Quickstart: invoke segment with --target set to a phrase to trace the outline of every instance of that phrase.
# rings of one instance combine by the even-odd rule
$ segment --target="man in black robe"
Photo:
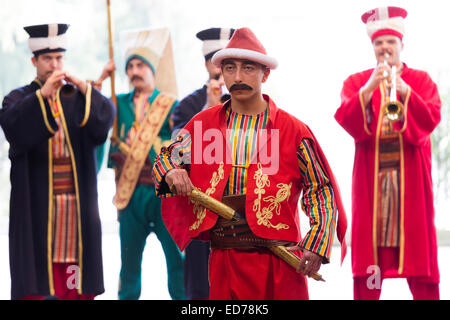
[[[215,106],[228,100],[230,96],[224,91],[226,90],[221,73],[221,69],[211,63],[212,56],[218,51],[226,47],[229,40],[234,33],[234,29],[226,28],[210,28],[197,33],[197,38],[203,41],[202,51],[205,59],[205,67],[209,76],[207,83],[201,88],[184,98],[175,108],[172,114],[172,119],[174,126],[174,132],[182,128],[198,113],[204,109]],[[210,250],[209,242],[198,241],[194,240],[188,246],[185,250],[184,281],[185,281],[186,298],[190,300],[205,299],[209,298],[208,262]]]
[[[50,24],[24,27],[29,35],[29,47],[33,53],[32,62],[37,72],[37,78],[28,85],[14,90],[5,97],[0,112],[0,124],[10,145],[11,174],[10,221],[9,231],[10,247],[11,299],[40,299],[51,296],[61,299],[91,299],[104,292],[101,246],[101,229],[97,198],[95,147],[105,141],[114,117],[114,108],[110,101],[87,83],[80,80],[63,69],[67,24]]]

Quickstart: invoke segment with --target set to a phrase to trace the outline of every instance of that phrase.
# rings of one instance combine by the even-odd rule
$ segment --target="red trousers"
[[[366,276],[354,278],[354,300],[379,300],[381,293],[381,287],[383,279],[389,278],[393,278],[398,268],[398,248],[392,248],[378,247],[378,257],[381,274],[377,285],[373,274]],[[425,282],[424,280],[417,277],[408,277],[407,281],[414,300],[439,300],[440,296],[439,291],[439,284],[435,283]]]
[[[85,294],[79,295],[76,288],[69,288],[68,283],[73,283],[72,278],[75,274],[67,267],[74,266],[74,263],[53,263],[53,276],[55,293],[54,297],[47,296],[39,296],[27,295],[20,300],[38,300],[51,299],[55,297],[60,300],[94,300],[95,295]]]
[[[305,300],[309,299],[306,278],[300,273],[298,273],[286,263],[266,250],[256,250],[212,249],[209,262],[210,299],[215,300]]]

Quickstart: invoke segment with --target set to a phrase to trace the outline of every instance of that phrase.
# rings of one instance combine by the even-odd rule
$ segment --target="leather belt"
[[[144,185],[154,185],[154,183],[152,173],[152,166],[146,164],[142,169],[140,173],[139,178],[137,184]]]
[[[236,221],[229,220],[219,217],[214,227],[212,228],[210,233],[211,247],[215,249],[253,249],[263,247],[268,247],[284,245],[291,245],[291,242],[279,240],[266,239],[256,236],[251,230],[245,218],[241,218]],[[231,195],[229,196],[224,196],[222,202],[232,208],[240,214],[240,216],[245,217],[245,205],[246,195]]]
[[[153,166],[150,160],[146,158],[146,161],[140,173],[137,184],[142,185],[154,185],[154,183],[152,173]],[[116,183],[118,182],[118,178],[120,177],[121,172],[126,159],[126,157],[123,153],[119,152],[114,152],[116,153],[111,153],[110,158],[116,163],[118,168],[119,168],[118,173],[116,177]]]
[[[60,158],[53,158],[53,194],[60,194],[75,193],[75,189],[72,165],[70,157],[64,157]]]

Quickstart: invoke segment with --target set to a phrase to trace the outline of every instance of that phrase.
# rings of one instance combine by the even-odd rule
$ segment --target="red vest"
[[[299,197],[302,191],[303,182],[297,159],[297,150],[303,137],[312,139],[322,166],[327,173],[334,187],[339,214],[338,227],[338,237],[342,244],[342,254],[345,255],[345,241],[346,219],[338,187],[324,155],[310,129],[300,121],[277,107],[268,96],[263,96],[269,103],[269,119],[265,129],[266,133],[260,136],[256,155],[250,162],[247,173],[246,218],[251,229],[258,237],[296,242],[301,240],[298,206]],[[221,200],[227,183],[232,166],[231,154],[226,122],[225,105],[219,105],[197,114],[184,128],[190,133],[192,141],[191,152],[190,179],[195,186],[217,200]],[[190,239],[199,237],[206,238],[203,232],[212,228],[216,223],[218,216],[202,207],[188,202],[186,198],[176,196],[163,199],[162,210],[163,218],[168,228],[181,250],[189,243]]]

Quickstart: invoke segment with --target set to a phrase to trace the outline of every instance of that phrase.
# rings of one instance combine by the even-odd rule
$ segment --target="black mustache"
[[[243,84],[235,84],[231,86],[229,90],[230,92],[234,90],[253,90],[253,88],[246,84],[242,83]]]
[[[133,76],[131,79],[131,81],[133,81],[137,79],[138,80],[142,80],[143,82],[143,78],[142,78],[138,76]]]

